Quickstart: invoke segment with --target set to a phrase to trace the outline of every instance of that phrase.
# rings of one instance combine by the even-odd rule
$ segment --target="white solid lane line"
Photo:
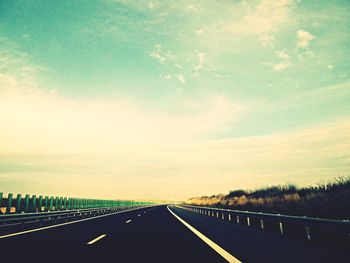
[[[90,245],[105,237],[106,235],[107,234],[102,234],[104,235],[101,235],[98,237],[88,242],[87,244]]]
[[[172,215],[176,218],[183,224],[188,228],[196,235],[201,239],[219,254],[229,262],[235,263],[239,263],[242,261],[240,261],[228,252],[218,245],[211,240],[192,226],[185,221],[177,215],[172,211],[170,209],[168,205],[167,208]]]
[[[131,222],[133,220],[128,220],[124,223],[128,223],[127,224]]]

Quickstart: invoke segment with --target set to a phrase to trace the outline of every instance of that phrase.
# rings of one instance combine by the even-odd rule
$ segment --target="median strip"
[[[192,226],[185,221],[180,217],[177,215],[167,206],[167,208],[171,214],[189,229],[203,241],[213,249],[226,260],[229,262],[236,263],[238,263],[242,261],[240,261],[232,255],[217,244],[211,240]]]
[[[103,234],[87,243],[89,245],[93,244],[99,240],[105,237],[106,235],[107,234]]]

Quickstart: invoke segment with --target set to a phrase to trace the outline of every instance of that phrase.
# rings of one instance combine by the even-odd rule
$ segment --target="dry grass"
[[[325,218],[346,219],[350,219],[350,177],[348,178],[337,178],[327,184],[305,187],[298,187],[294,185],[285,185],[273,186],[252,190],[238,190],[232,191],[227,195],[219,195],[190,198],[185,204],[204,206],[209,206],[248,211],[275,213],[316,217]]]

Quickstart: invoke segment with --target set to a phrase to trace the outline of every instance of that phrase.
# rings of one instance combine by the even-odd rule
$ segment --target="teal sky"
[[[129,0],[61,1],[0,1],[0,184],[3,191],[47,193],[113,198],[165,198],[182,199],[196,195],[222,193],[234,189],[292,182],[300,184],[318,183],[339,176],[349,175],[350,157],[350,1],[272,0],[250,1],[140,1]]]

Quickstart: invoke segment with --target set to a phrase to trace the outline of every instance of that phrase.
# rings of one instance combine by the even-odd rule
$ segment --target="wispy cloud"
[[[285,62],[280,62],[282,63],[278,63],[273,65],[273,69],[277,71],[281,71],[284,70],[289,67],[289,64]]]
[[[154,47],[154,50],[149,53],[150,57],[154,58],[155,59],[161,63],[165,63],[167,60],[168,59],[172,57],[172,53],[168,51],[169,52],[164,52],[160,44],[156,44]]]
[[[198,63],[195,67],[195,70],[198,71],[201,69],[202,69],[203,65],[205,61],[205,53],[203,52],[198,52]]]
[[[274,41],[275,35],[279,30],[280,26],[288,21],[289,17],[289,9],[294,2],[291,0],[274,1],[272,0],[261,0],[253,12],[248,12],[241,21],[230,24],[227,29],[231,32],[235,34],[239,34],[247,36],[256,36],[261,43],[265,46],[270,45]]]
[[[282,61],[278,63],[273,65],[273,69],[277,71],[281,71],[286,69],[287,68],[291,65],[290,60],[290,56],[285,51],[281,50],[277,50],[276,53],[276,54]]]
[[[175,75],[179,81],[183,84],[186,84],[186,80],[184,75],[180,74],[177,74]]]
[[[298,30],[297,33],[297,47],[304,48],[308,47],[310,42],[316,38],[315,36],[308,32],[304,30]]]
[[[0,86],[0,91],[1,88],[18,87],[29,89],[37,89],[42,79],[43,72],[48,73],[47,69],[41,65],[37,65],[30,60],[30,56],[26,53],[20,50],[16,44],[12,41],[6,38],[0,36],[0,81],[3,85]]]

